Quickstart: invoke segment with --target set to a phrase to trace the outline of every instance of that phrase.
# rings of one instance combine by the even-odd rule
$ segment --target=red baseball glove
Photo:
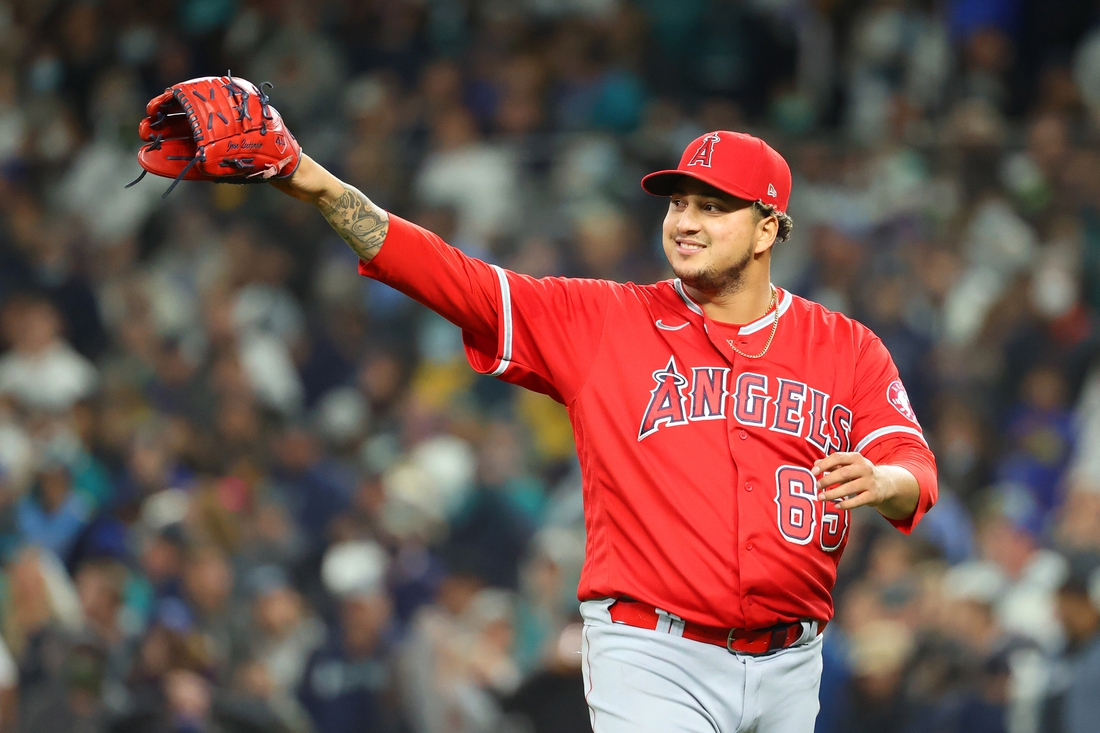
[[[250,82],[227,75],[223,77],[201,77],[174,85],[147,103],[147,117],[139,124],[139,136],[147,143],[138,152],[138,162],[144,170],[128,187],[140,181],[147,172],[174,180],[163,196],[167,196],[181,180],[203,180],[224,183],[245,183],[262,182],[273,177],[287,178],[296,170],[301,158],[301,148],[273,106],[263,88],[272,86],[266,81],[258,88]]]

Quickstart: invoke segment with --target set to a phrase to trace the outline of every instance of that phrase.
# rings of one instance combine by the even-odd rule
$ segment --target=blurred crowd
[[[686,142],[712,128],[759,133],[790,160],[794,237],[776,248],[774,282],[870,325],[890,348],[939,463],[941,500],[910,539],[895,533],[872,512],[857,512],[836,590],[837,619],[827,630],[819,733],[1095,733],[1100,720],[1100,150],[1100,10],[1088,0],[183,0],[0,0],[0,732],[568,733],[589,730],[580,675],[576,584],[585,549],[578,475],[569,423],[560,404],[476,375],[465,365],[458,330],[385,286],[358,277],[354,257],[317,214],[263,186],[182,185],[162,201],[167,181],[148,178],[130,189],[145,101],[178,80],[226,72],[274,84],[272,99],[307,152],[387,209],[425,225],[468,253],[534,276],[561,274],[650,282],[669,276],[658,236],[665,203],[640,191],[640,175],[675,163]]]

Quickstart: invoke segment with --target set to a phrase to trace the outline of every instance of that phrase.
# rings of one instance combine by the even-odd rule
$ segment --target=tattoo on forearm
[[[343,193],[336,201],[321,208],[322,214],[340,236],[362,260],[369,261],[375,256],[385,240],[388,231],[389,217],[387,212],[374,204],[363,194],[353,187],[343,183]]]

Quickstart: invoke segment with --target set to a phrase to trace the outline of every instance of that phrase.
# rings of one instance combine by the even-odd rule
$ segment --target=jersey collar
[[[676,278],[670,282],[684,303],[691,311],[701,316],[705,315],[702,309],[687,293],[680,279]],[[769,313],[757,320],[741,327],[738,333],[742,335],[748,335],[771,326],[775,317]],[[778,288],[780,296],[777,308],[780,318],[787,311],[793,300],[792,293]]]

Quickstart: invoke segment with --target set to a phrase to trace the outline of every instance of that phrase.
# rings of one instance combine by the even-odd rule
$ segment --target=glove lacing
[[[145,148],[147,150],[160,150],[164,139],[162,133],[157,133],[154,138]],[[123,187],[130,188],[139,182],[144,178],[148,171],[143,169],[139,176],[134,180]],[[149,126],[160,124],[166,116],[160,111],[158,111],[158,119]]]
[[[165,160],[189,160],[188,164],[182,169],[162,196],[162,200],[166,198],[197,162],[205,162],[206,160],[204,148],[197,148],[197,155],[191,158],[184,156],[165,156]]]
[[[260,97],[259,99],[261,107],[262,115],[260,131],[260,135],[266,135],[267,127],[265,122],[273,119],[269,109],[269,97],[264,91],[265,86],[273,90],[274,86],[270,81],[265,81],[260,83]]]

